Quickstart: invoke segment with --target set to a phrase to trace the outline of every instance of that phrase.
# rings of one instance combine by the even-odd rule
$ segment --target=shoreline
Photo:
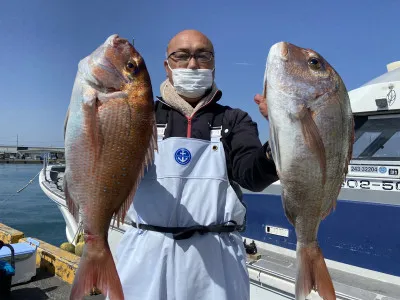
[[[43,160],[24,159],[0,159],[0,164],[43,164]],[[65,161],[63,160],[48,160],[49,163],[65,163]]]

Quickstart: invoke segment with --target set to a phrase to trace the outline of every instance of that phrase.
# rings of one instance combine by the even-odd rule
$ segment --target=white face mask
[[[212,74],[213,70],[209,69],[191,69],[181,68],[173,69],[169,68],[172,72],[172,77],[175,89],[177,93],[185,97],[190,98],[197,98],[203,96],[208,89],[212,86],[213,82],[213,76]]]

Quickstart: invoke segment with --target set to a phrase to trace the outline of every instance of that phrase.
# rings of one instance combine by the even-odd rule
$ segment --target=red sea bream
[[[337,198],[346,174],[349,161],[351,157],[354,134],[352,113],[347,90],[340,76],[322,56],[313,50],[301,48],[286,42],[280,42],[271,47],[268,57],[264,84],[268,107],[271,149],[282,187],[282,199],[286,217],[295,229],[297,240],[297,268],[295,292],[297,300],[304,299],[315,288],[321,297],[327,300],[336,299],[334,287],[321,250],[318,245],[317,238],[320,223],[336,205]]]
[[[107,234],[113,215],[117,220],[118,224],[123,221],[127,210],[132,202],[137,187],[146,166],[153,161],[154,151],[157,147],[155,134],[156,130],[152,89],[150,78],[144,60],[132,44],[116,35],[112,35],[90,55],[80,61],[65,124],[65,146],[66,168],[64,180],[64,189],[69,210],[78,219],[79,215],[83,225],[85,244],[82,257],[73,283],[70,299],[81,299],[95,287],[101,290],[104,295],[109,295],[112,300],[124,300],[123,292],[107,240]]]

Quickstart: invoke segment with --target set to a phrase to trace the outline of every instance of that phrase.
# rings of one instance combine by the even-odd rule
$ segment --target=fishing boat
[[[355,138],[353,156],[334,211],[321,223],[318,238],[322,250],[337,293],[337,299],[400,299],[400,61],[387,65],[387,72],[349,92],[350,99],[355,121]],[[243,200],[247,208],[247,225],[242,235],[249,254],[247,263],[251,284],[251,300],[266,299],[294,299],[294,283],[296,263],[296,238],[294,230],[286,218],[282,207],[280,182],[278,181],[261,192],[253,192],[243,189]],[[62,188],[64,165],[50,165],[45,161],[43,169],[39,177],[39,184],[45,194],[58,206],[65,220],[67,240],[75,244],[80,227],[68,210]],[[120,239],[125,231],[131,225],[123,224],[119,227],[109,226],[109,240],[111,251],[115,253]],[[321,299],[314,290],[308,299]]]

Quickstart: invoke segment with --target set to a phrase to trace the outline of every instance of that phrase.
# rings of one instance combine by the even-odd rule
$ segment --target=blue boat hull
[[[339,198],[336,209],[326,219],[321,222],[318,235],[318,241],[325,257],[327,259],[400,277],[400,206],[375,202],[366,202],[362,199],[358,200]],[[293,250],[296,250],[296,235],[293,227],[286,218],[284,213],[280,195],[263,193],[244,193],[243,200],[247,207],[247,227],[243,235],[249,238]],[[266,233],[265,226],[274,226],[289,229],[289,237],[283,237]],[[398,198],[400,203],[399,193],[395,193]]]

